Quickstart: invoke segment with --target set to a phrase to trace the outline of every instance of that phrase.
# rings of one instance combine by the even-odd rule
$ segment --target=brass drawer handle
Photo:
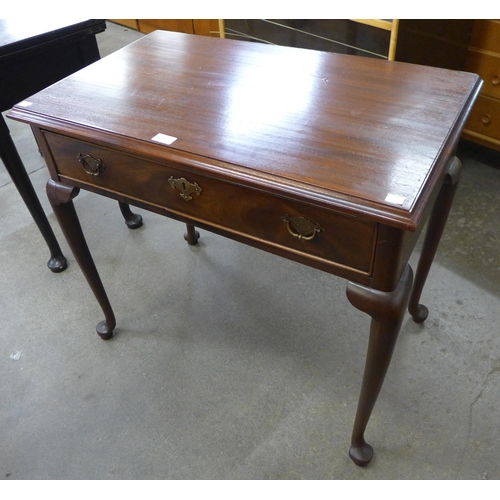
[[[491,80],[492,84],[494,85],[498,85],[500,82],[500,77],[498,75],[494,75]]]
[[[102,160],[98,158],[98,160],[90,155],[83,156],[82,154],[79,154],[77,158],[82,165],[86,173],[90,175],[97,176],[104,170],[106,166]]]
[[[308,241],[313,239],[317,234],[325,230],[318,224],[316,224],[308,220],[303,217],[292,217],[285,215],[280,218],[285,222],[289,233],[294,237],[299,239]]]
[[[180,190],[180,195],[184,200],[189,201],[192,199],[192,194],[199,195],[202,190],[200,186],[196,183],[190,183],[184,178],[175,179],[171,176],[168,180],[172,187],[172,188]]]

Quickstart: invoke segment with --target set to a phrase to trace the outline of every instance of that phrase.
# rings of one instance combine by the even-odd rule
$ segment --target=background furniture
[[[400,19],[399,24],[395,60],[399,61],[457,70],[465,70],[466,57],[474,21],[469,19]]]
[[[95,35],[107,29],[104,20],[86,20],[72,24],[61,21],[38,23],[30,23],[23,19],[22,21],[0,20],[0,111],[7,111],[15,104],[53,83],[99,59],[99,53]],[[8,127],[2,115],[0,115],[0,157],[47,244],[51,255],[48,266],[53,272],[59,272],[67,268],[67,263],[40,203],[24,166],[10,135]]]
[[[31,23],[23,19],[19,21],[0,20],[0,111],[5,111],[35,93],[61,79],[96,61],[100,58],[95,35],[103,31],[107,28],[104,20],[85,20],[77,22],[68,20],[47,21]],[[67,263],[39,201],[17,150],[13,142],[7,124],[0,114],[0,157],[47,244],[51,255],[47,266],[54,272],[59,272],[67,268]],[[132,213],[127,205],[119,205],[127,225],[132,228],[142,225],[141,217]]]
[[[393,60],[395,54],[399,20],[365,19],[307,19],[297,20],[275,19],[255,19],[247,20],[225,19],[221,25],[221,32],[226,38],[239,39],[320,50]]]
[[[218,37],[250,40],[291,46],[313,48],[324,50],[354,54],[374,55],[394,60],[399,20],[368,19],[364,20],[274,20],[264,19],[242,20],[233,19],[229,20],[219,19],[110,19],[112,21],[145,33],[150,33],[156,29]]]
[[[219,37],[223,29],[223,20],[213,19],[110,19],[114,22],[137,30],[147,34],[155,30],[165,30],[193,34]]]
[[[464,138],[500,151],[500,20],[475,20],[467,55],[465,69],[480,75],[484,81],[482,92],[467,123]]]

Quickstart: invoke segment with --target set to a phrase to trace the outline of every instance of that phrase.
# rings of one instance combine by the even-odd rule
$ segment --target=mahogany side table
[[[117,321],[88,248],[72,201],[81,188],[176,219],[187,224],[186,240],[195,245],[199,236],[196,226],[347,279],[347,300],[372,318],[366,363],[352,436],[350,456],[357,465],[369,464],[374,450],[365,442],[364,433],[385,376],[407,306],[415,322],[425,321],[428,311],[419,299],[456,191],[461,165],[454,153],[462,130],[482,84],[477,74],[301,49],[157,31],[13,107],[9,117],[31,124],[52,176],[47,185],[47,194],[66,238],[106,317],[96,328],[103,339],[110,339]],[[427,220],[429,226],[415,277],[407,261]]]

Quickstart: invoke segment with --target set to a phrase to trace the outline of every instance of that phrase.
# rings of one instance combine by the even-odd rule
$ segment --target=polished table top
[[[417,227],[430,192],[443,176],[442,152],[459,131],[480,86],[478,75],[421,66],[307,50],[157,31],[31,98],[30,118],[49,116],[53,119],[129,138],[139,150],[150,149],[158,133],[174,137],[176,141],[164,148],[187,164],[205,158],[211,160],[206,169],[223,169],[227,175],[251,175],[255,183],[280,184],[280,189],[352,213],[362,212],[364,217],[411,230]]]

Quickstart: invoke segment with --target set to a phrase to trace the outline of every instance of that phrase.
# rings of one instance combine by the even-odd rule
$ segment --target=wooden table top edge
[[[287,197],[294,200],[307,201],[313,205],[337,211],[348,215],[414,232],[421,221],[411,213],[395,205],[379,204],[334,191],[323,189],[290,179],[222,161],[204,157],[152,142],[119,135],[113,132],[75,125],[74,123],[47,117],[32,112],[27,108],[16,105],[7,114],[8,118],[31,125],[36,125],[42,130],[60,134],[106,147],[113,146],[113,148],[131,156],[140,156],[161,163],[167,161],[174,163],[186,170],[202,172],[206,175],[241,185]],[[95,138],[98,131],[100,139]]]

